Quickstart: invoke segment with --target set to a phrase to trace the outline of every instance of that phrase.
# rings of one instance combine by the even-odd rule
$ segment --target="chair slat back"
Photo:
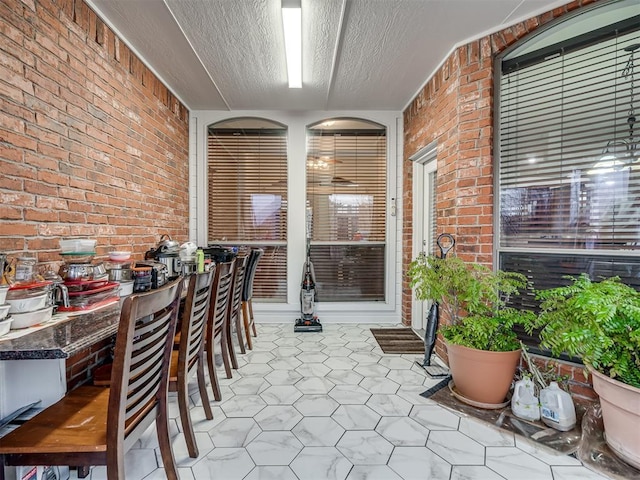
[[[215,271],[215,267],[208,272],[195,274],[190,276],[187,294],[183,311],[182,320],[178,361],[178,368],[181,370],[186,369],[185,373],[197,362],[204,346],[203,342],[206,329],[207,316],[209,312],[211,293]]]
[[[252,248],[247,265],[247,269],[245,273],[245,277],[242,294],[242,301],[247,301],[252,298],[253,292],[253,285],[257,268],[257,266],[261,256],[264,254],[264,250],[260,248]]]
[[[236,258],[229,262],[223,262],[216,264],[216,271],[211,295],[212,296],[208,324],[210,327],[207,335],[217,336],[221,333],[227,314],[227,308],[229,303],[230,291],[233,276],[233,272]]]
[[[249,256],[246,252],[242,252],[237,255],[233,275],[232,286],[232,290],[229,307],[229,320],[233,326],[240,311],[245,273]]]
[[[159,410],[166,409],[168,370],[183,282],[181,277],[159,289],[132,295],[125,300],[122,308],[114,353],[114,359],[111,377],[107,437],[107,442],[111,445],[125,445],[125,452],[134,440],[127,438],[134,432],[140,433],[155,420]]]

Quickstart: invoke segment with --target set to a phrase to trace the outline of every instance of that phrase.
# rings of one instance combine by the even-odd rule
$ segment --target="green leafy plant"
[[[423,301],[430,300],[437,302],[449,321],[449,325],[443,325],[440,330],[444,337],[451,343],[482,350],[497,351],[512,351],[520,348],[520,344],[513,327],[517,324],[523,325],[529,332],[533,327],[535,316],[531,311],[518,310],[508,306],[509,298],[527,287],[528,283],[525,276],[514,272],[494,271],[485,266],[474,263],[466,263],[458,257],[452,256],[444,258],[423,255],[417,257],[410,265],[408,272],[411,287],[414,288],[416,298]]]
[[[582,358],[585,364],[610,377],[640,389],[640,293],[631,287],[621,282],[618,277],[612,277],[596,282],[591,281],[587,274],[583,274],[578,277],[564,277],[572,280],[571,285],[536,292],[536,296],[541,300],[541,312],[538,319],[538,326],[543,327],[540,333],[542,347],[550,349],[555,356],[564,353]]]

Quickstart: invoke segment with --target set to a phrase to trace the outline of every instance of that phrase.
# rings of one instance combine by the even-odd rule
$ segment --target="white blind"
[[[501,76],[499,111],[499,151],[500,247],[541,249],[638,250],[640,237],[640,166],[638,144],[640,128],[634,124],[638,103],[637,94],[640,90],[640,48],[633,53],[630,47],[640,42],[640,35],[636,31],[554,54],[549,58],[521,68],[513,60]]]
[[[384,301],[384,273],[386,225],[386,131],[383,127],[366,129],[320,130],[309,129],[308,133],[307,182],[307,205],[311,210],[312,223],[311,234],[311,255],[318,283],[319,301]]]
[[[286,129],[255,129],[213,128],[208,133],[208,232],[209,244],[240,246],[260,246],[266,251],[259,263],[254,282],[254,298],[258,301],[286,301],[287,172]]]

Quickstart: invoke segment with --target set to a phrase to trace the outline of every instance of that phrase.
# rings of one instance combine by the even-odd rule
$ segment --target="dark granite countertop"
[[[61,359],[66,358],[116,333],[120,316],[121,303],[111,305],[89,313],[74,314],[61,321],[14,339],[0,340],[0,360],[43,359]]]

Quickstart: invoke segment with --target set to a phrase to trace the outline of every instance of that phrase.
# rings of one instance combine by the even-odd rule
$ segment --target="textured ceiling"
[[[191,110],[402,110],[455,46],[565,3],[557,0],[302,0],[303,32],[303,89],[288,89],[279,0],[89,0],[89,4],[103,18]]]

